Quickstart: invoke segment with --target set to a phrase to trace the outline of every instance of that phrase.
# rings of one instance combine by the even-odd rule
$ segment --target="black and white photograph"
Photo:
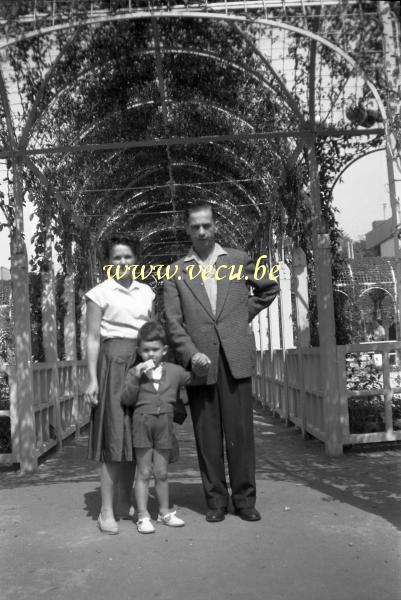
[[[401,600],[401,3],[397,0],[0,0],[0,600]]]

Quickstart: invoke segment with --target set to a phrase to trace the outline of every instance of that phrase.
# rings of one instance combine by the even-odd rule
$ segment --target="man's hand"
[[[202,353],[198,352],[192,356],[191,360],[192,372],[196,375],[201,377],[206,375],[211,362],[208,356]]]

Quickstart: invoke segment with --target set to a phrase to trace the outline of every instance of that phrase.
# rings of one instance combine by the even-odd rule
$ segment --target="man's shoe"
[[[255,508],[241,508],[236,510],[236,514],[243,520],[253,522],[259,521],[261,520],[261,516],[257,509]]]
[[[227,513],[227,509],[224,507],[220,507],[222,508],[209,509],[207,512],[206,517],[206,521],[209,522],[214,523],[223,521],[225,518],[225,514]]]

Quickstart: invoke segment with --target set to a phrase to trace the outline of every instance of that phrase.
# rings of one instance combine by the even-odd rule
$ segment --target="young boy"
[[[184,521],[176,516],[176,512],[171,512],[169,508],[168,470],[169,454],[172,446],[173,414],[179,388],[189,383],[191,376],[182,366],[162,361],[168,350],[165,332],[160,324],[149,320],[139,331],[137,341],[137,352],[143,361],[128,370],[121,397],[121,403],[126,406],[133,406],[133,442],[137,464],[135,492],[138,514],[137,528],[140,533],[147,534],[155,531],[147,509],[149,482],[153,468],[156,492],[159,505],[159,514],[157,522],[173,527],[181,527],[185,525]]]

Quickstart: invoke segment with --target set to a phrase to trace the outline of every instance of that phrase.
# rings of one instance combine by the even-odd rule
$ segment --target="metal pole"
[[[11,277],[14,314],[14,335],[16,367],[14,371],[16,385],[11,400],[14,404],[9,411],[18,419],[13,428],[13,441],[18,441],[18,447],[13,449],[13,454],[20,465],[21,472],[33,472],[37,467],[36,434],[32,369],[31,362],[32,356],[28,264],[27,252],[23,234],[24,230],[23,215],[23,171],[22,160],[14,154],[17,146],[17,142],[9,100],[8,93],[2,70],[0,65],[0,97],[5,116],[8,139],[7,145],[11,152],[11,165],[13,181],[14,221],[12,225],[10,234],[11,258]]]
[[[392,216],[392,225],[394,246],[397,300],[396,306],[397,338],[399,339],[400,333],[401,311],[401,253],[399,236],[401,232],[401,222],[400,205],[397,187],[401,178],[401,153],[400,144],[396,139],[395,134],[392,130],[392,120],[397,113],[401,116],[401,80],[400,69],[401,55],[399,39],[400,31],[399,25],[394,15],[392,15],[390,3],[386,1],[380,0],[377,5],[383,29],[383,45],[387,86],[387,108],[388,120],[386,124],[386,154],[390,200]]]
[[[91,144],[73,144],[31,148],[20,150],[5,149],[0,151],[0,158],[10,158],[14,155],[27,156],[44,156],[57,154],[125,150],[132,148],[141,148],[165,146],[169,147],[191,145],[201,145],[215,143],[242,141],[252,141],[268,139],[279,139],[300,138],[306,142],[310,137],[309,129],[284,129],[264,132],[227,134],[221,135],[187,136],[155,139],[151,138],[139,140]],[[384,135],[384,127],[376,127],[368,130],[340,128],[319,129],[314,133],[318,137],[341,137],[345,135],[352,137]]]
[[[66,314],[64,320],[64,333],[65,355],[66,360],[72,362],[71,369],[71,382],[73,394],[73,417],[76,429],[76,435],[79,436],[80,431],[79,397],[78,382],[77,359],[76,313],[75,298],[75,280],[71,257],[71,247],[67,249],[67,274],[64,281],[64,300],[66,307]]]
[[[337,371],[335,367],[337,359],[336,337],[330,241],[329,234],[325,232],[321,209],[319,173],[316,152],[315,94],[316,72],[316,51],[317,41],[312,39],[310,53],[309,80],[309,115],[311,131],[311,138],[308,150],[308,156],[310,179],[310,191],[312,203],[312,240],[316,285],[321,371],[321,388],[323,399],[323,408],[326,452],[330,457],[341,456],[343,451],[341,419],[341,409]],[[312,24],[316,30],[320,23],[316,18]]]
[[[62,429],[60,407],[58,369],[57,332],[55,278],[52,257],[52,242],[48,222],[47,227],[45,245],[45,258],[46,270],[41,273],[42,279],[42,319],[43,345],[45,353],[45,360],[51,367],[51,375],[48,402],[54,409],[52,425],[55,430],[58,447],[62,447]]]
[[[321,388],[324,404],[324,423],[326,435],[325,444],[327,454],[332,457],[342,455],[342,435],[341,420],[336,363],[337,359],[334,310],[330,240],[328,233],[321,233],[321,220],[320,187],[318,168],[316,157],[315,144],[311,143],[308,154],[311,184],[311,196],[315,213],[312,225],[312,239],[315,270],[319,331],[320,356],[321,360]]]
[[[395,162],[390,151],[388,140],[386,140],[386,155],[390,200],[392,215],[392,225],[394,249],[396,285],[396,305],[395,303],[396,315],[397,339],[400,338],[401,309],[401,255],[399,235],[401,234],[400,205],[397,195],[395,178],[394,165]]]

